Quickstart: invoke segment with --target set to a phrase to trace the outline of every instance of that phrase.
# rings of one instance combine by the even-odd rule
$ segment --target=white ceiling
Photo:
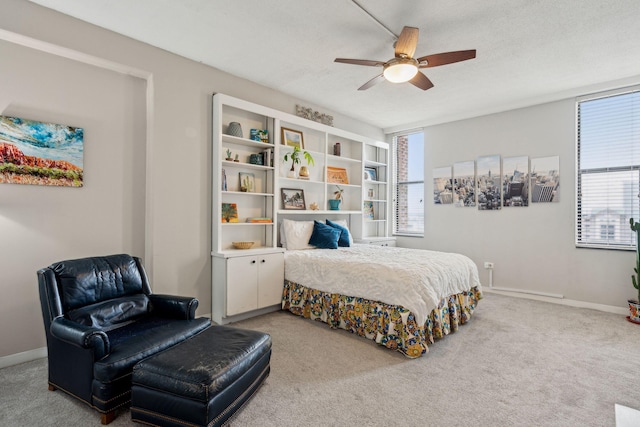
[[[356,89],[382,71],[378,68],[333,63],[336,57],[379,60],[385,61],[393,57],[393,37],[349,0],[127,0],[30,0],[36,3],[307,101],[388,130],[480,115],[557,99],[578,93],[578,88],[615,80],[640,78],[640,2],[636,0],[444,0],[356,0],[396,35],[406,26],[418,27],[421,32],[415,57],[447,51],[477,49],[477,59],[423,70],[436,86],[425,92],[408,83],[394,84],[384,81],[364,92]]]

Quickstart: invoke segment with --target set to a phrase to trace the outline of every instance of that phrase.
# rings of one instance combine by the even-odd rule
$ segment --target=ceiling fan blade
[[[418,40],[419,29],[414,27],[409,27],[405,26],[402,31],[396,43],[395,48],[395,57],[399,57],[403,54],[412,59],[415,52]]]
[[[380,74],[369,81],[357,89],[360,90],[365,90],[373,86],[384,79],[384,75],[382,74]]]
[[[370,60],[353,59],[341,58],[337,58],[333,61],[335,62],[344,63],[357,65],[370,66],[382,66],[386,63],[385,62]]]
[[[420,63],[427,61],[426,65],[420,65],[419,68],[426,68],[439,66],[449,64],[466,60],[472,59],[476,57],[476,51],[475,49],[469,50],[449,52],[442,53],[430,55],[415,59]]]
[[[433,84],[428,77],[421,72],[419,71],[409,82],[415,86],[423,90],[427,90],[433,87],[434,86]]]

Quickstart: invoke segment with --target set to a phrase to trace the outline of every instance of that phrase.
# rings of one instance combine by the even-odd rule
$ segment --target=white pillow
[[[288,250],[315,249],[315,246],[309,245],[309,241],[313,232],[314,221],[296,221],[283,219],[282,228],[284,231],[284,242],[281,241],[282,245]]]
[[[352,245],[354,244],[352,235],[348,227],[348,224],[346,219],[341,219],[337,220],[329,220],[332,222],[339,225],[344,227],[348,230],[349,234],[349,242],[350,246],[354,246]]]
[[[286,249],[286,239],[284,225],[284,220],[280,220],[279,223],[279,231],[280,243],[282,247]]]

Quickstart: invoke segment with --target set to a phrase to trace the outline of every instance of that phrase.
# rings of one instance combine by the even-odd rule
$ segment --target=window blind
[[[577,168],[576,245],[580,247],[592,247],[626,249],[636,248],[636,237],[629,224],[630,217],[640,221],[640,87],[634,87],[620,92],[586,98],[578,101],[577,108]]]

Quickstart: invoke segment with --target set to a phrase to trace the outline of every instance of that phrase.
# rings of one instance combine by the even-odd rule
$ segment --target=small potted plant
[[[295,178],[295,165],[301,162],[300,156],[303,155],[307,162],[307,164],[312,166],[315,165],[314,160],[310,153],[306,151],[301,150],[299,146],[295,146],[292,152],[284,154],[284,159],[286,163],[290,158],[292,162],[291,169],[288,171],[287,176],[289,178]],[[308,178],[309,174],[305,165],[301,167],[300,175],[303,177]]]
[[[329,204],[330,210],[337,210],[341,209],[339,207],[342,200],[342,194],[344,190],[337,185],[336,186],[337,190],[334,193],[334,198],[329,200]]]
[[[638,300],[628,300],[629,307],[630,311],[630,315],[629,320],[636,323],[640,323],[640,235],[638,232],[640,229],[640,223],[635,221],[631,217],[630,222],[631,229],[636,233],[637,242],[636,247],[636,266],[634,269],[635,274],[632,275],[632,283],[634,287],[638,292]]]
[[[232,153],[230,149],[227,149],[226,152],[226,158],[225,160],[229,161],[233,161],[232,154]]]

